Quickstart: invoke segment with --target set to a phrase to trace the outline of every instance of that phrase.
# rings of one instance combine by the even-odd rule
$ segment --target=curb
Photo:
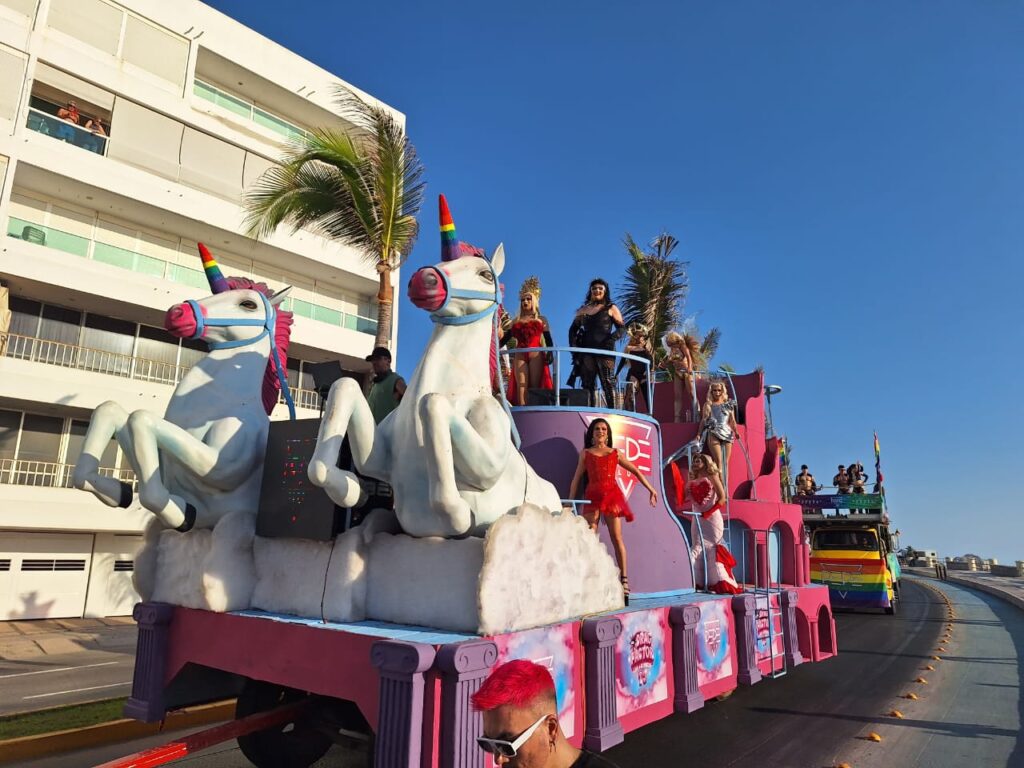
[[[145,723],[128,718],[81,728],[0,741],[0,765],[91,747],[132,740],[165,732],[169,732],[234,719],[235,699],[185,708],[169,713],[162,722]]]
[[[950,575],[944,580],[935,577],[914,573],[908,573],[907,575],[928,579],[940,583],[946,582],[969,588],[973,588],[999,598],[1024,611],[1024,599],[1018,596],[1007,592],[993,586],[970,579]]]

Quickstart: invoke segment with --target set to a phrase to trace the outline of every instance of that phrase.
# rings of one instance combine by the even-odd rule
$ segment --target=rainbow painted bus
[[[805,513],[804,520],[810,531],[810,574],[812,582],[828,586],[832,608],[867,609],[881,609],[887,614],[895,614],[898,609],[900,568],[888,527],[888,518],[882,511],[853,513],[844,516],[838,512],[832,516]]]

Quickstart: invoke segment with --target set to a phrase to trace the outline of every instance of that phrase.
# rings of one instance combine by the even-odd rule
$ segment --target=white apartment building
[[[279,157],[283,141],[317,126],[344,126],[330,110],[340,79],[196,0],[0,0],[0,219],[6,235],[0,242],[0,280],[8,295],[11,322],[4,336],[4,290],[0,287],[0,620],[129,614],[136,599],[130,577],[146,513],[139,508],[114,510],[70,486],[70,476],[93,408],[105,400],[162,413],[178,379],[205,353],[202,343],[180,342],[162,330],[163,315],[172,304],[209,294],[196,249],[199,240],[211,247],[225,274],[252,276],[274,287],[295,286],[285,306],[295,313],[288,366],[299,418],[317,416],[319,404],[307,365],[337,359],[347,371],[365,373],[376,330],[377,273],[353,252],[307,231],[281,232],[261,243],[241,235],[243,191]],[[132,480],[127,462],[113,443],[102,461],[103,471]],[[73,102],[80,115],[77,125],[57,116]],[[272,417],[288,418],[281,403]]]

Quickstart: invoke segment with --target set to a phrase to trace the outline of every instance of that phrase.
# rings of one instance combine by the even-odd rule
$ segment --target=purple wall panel
[[[631,475],[620,470],[633,484],[628,500],[635,517],[633,523],[623,523],[623,535],[628,555],[628,573],[632,595],[693,589],[693,577],[689,557],[689,546],[676,518],[667,505],[662,484],[660,426],[654,422],[621,414],[607,414],[564,409],[536,410],[516,409],[514,415],[522,440],[522,451],[536,471],[555,485],[562,498],[568,498],[569,488],[577,463],[587,425],[592,417],[603,416],[611,423],[616,444],[640,469],[651,468],[645,474],[660,495],[658,507],[650,507],[647,491]],[[612,549],[603,523],[601,536],[611,555]]]

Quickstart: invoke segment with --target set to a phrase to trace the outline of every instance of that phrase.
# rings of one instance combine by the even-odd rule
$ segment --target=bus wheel
[[[331,737],[316,726],[315,717],[307,712],[291,722],[241,736],[237,739],[239,747],[247,759],[257,768],[307,768],[320,759],[332,745]],[[266,682],[248,679],[236,703],[236,719],[268,710],[306,698],[308,693]]]

